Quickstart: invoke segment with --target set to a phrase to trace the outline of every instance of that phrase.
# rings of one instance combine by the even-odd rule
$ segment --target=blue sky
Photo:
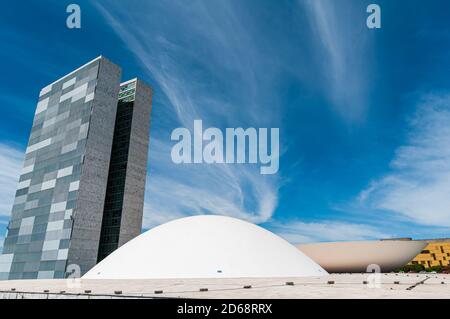
[[[0,12],[1,65],[0,100],[3,109],[0,121],[0,246],[4,235],[39,91],[44,86],[99,55],[103,55],[123,67],[124,79],[139,76],[152,85],[154,94],[144,225],[146,229],[175,218],[196,214],[225,214],[258,223],[294,242],[367,239],[405,236],[419,238],[450,236],[450,34],[449,1],[335,0],[249,0],[177,1],[171,0],[137,1],[76,1],[82,9],[82,29],[70,30],[65,27],[67,1],[13,1]],[[192,127],[195,119],[202,119],[205,127],[280,127],[281,158],[279,174],[265,176],[259,174],[259,165],[174,165],[170,157],[172,130],[178,127]],[[370,31],[366,26],[366,6],[375,2],[382,7],[382,29]]]

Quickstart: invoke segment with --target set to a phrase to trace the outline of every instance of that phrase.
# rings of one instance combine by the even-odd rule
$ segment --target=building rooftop
[[[429,243],[444,242],[450,242],[450,238],[437,238],[435,239],[424,239],[420,241],[424,241]]]
[[[370,281],[369,274],[336,274],[324,277],[304,278],[260,278],[210,279],[167,279],[145,280],[81,280],[79,287],[71,286],[72,282],[65,280],[40,280],[0,281],[0,298],[50,298],[169,298],[194,298],[257,299],[275,299],[326,298],[353,299],[368,298],[387,299],[410,298],[450,298],[450,275],[436,274],[380,274],[381,288],[369,288],[366,282]]]
[[[56,80],[46,86],[44,89],[53,85],[58,82],[67,78],[71,76],[82,69],[91,64],[101,59],[105,59],[106,58],[101,55],[97,57],[86,63],[74,70],[62,76]]]

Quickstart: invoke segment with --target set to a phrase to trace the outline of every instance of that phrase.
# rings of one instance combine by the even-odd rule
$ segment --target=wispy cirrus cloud
[[[187,3],[183,1],[139,3],[143,10],[129,10],[129,4],[115,3],[107,6],[99,3],[95,5],[106,20],[141,64],[147,76],[155,85],[152,131],[149,156],[150,170],[147,189],[144,222],[145,228],[179,217],[196,214],[217,214],[228,215],[256,222],[263,222],[270,219],[277,205],[279,179],[275,176],[261,176],[257,166],[247,165],[177,165],[172,163],[170,153],[173,143],[170,139],[171,130],[180,126],[192,129],[194,120],[201,119],[206,127],[279,127],[279,108],[271,108],[261,113],[261,105],[275,100],[271,87],[273,75],[269,66],[261,68],[267,61],[248,29],[243,26],[236,7],[225,0],[214,4],[204,1]],[[162,16],[171,17],[170,23],[160,20]],[[153,15],[158,11],[158,19]]]
[[[275,232],[288,241],[294,244],[316,242],[339,241],[371,240],[376,239],[389,238],[390,235],[381,231],[374,227],[364,224],[345,222],[328,221],[315,222],[311,222],[293,221],[289,223],[271,223],[270,226]]]
[[[14,200],[19,174],[22,168],[23,160],[23,152],[16,149],[16,148],[0,143],[0,216],[9,216],[11,211]]]
[[[277,204],[277,186],[272,180],[274,176],[263,176],[259,174],[258,168],[251,168],[247,165],[231,167],[224,164],[218,166],[202,165],[175,165],[170,160],[170,144],[153,137],[151,146],[149,163],[152,168],[148,178],[144,214],[144,228],[147,229],[170,220],[190,215],[207,214],[216,214],[232,216],[258,223],[264,222],[270,219]]]
[[[371,73],[367,52],[370,44],[364,16],[365,10],[363,3],[357,4],[352,2],[351,5],[342,1],[328,0],[303,0],[298,1],[308,14],[311,28],[316,40],[314,44],[315,50],[315,57],[320,65],[321,75],[323,82],[322,90],[332,103],[336,111],[345,119],[350,122],[357,122],[365,119],[367,108],[368,79]]]
[[[258,211],[253,211],[245,206],[244,191],[240,189],[229,190],[228,192],[216,191],[212,191],[204,187],[198,187],[184,183],[180,183],[177,179],[169,178],[159,175],[150,177],[151,182],[147,194],[143,226],[145,230],[165,222],[190,215],[215,214],[232,216],[243,219],[256,223],[260,223],[268,220],[272,215],[276,203],[276,199],[271,190],[264,189],[264,184],[256,189],[246,191],[258,193],[257,201]],[[225,183],[226,187],[221,186],[219,189],[223,190],[231,184]],[[258,185],[254,183],[253,186]]]
[[[407,142],[396,150],[395,155],[390,166],[390,172],[381,178],[373,181],[368,187],[359,194],[358,203],[368,208],[382,210],[397,214],[417,224],[431,226],[450,227],[450,107],[450,95],[432,94],[422,98],[415,114],[409,121],[409,131]]]

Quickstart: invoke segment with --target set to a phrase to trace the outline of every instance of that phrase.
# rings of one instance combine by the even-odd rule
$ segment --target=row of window
[[[111,162],[108,179],[107,188],[107,194],[105,202],[98,257],[98,262],[104,258],[117,248],[120,234],[120,227],[122,212],[126,173],[129,148],[129,143],[131,131],[131,121],[133,113],[133,103],[119,103],[118,106],[114,136],[111,157]]]

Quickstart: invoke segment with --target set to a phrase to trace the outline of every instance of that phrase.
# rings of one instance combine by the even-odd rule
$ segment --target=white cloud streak
[[[397,213],[413,222],[424,225],[450,227],[450,95],[430,95],[425,97],[418,107],[414,117],[410,121],[410,132],[406,144],[398,148],[391,163],[391,171],[379,180],[375,180],[364,190],[359,195],[359,203],[368,207]]]
[[[255,222],[263,222],[270,219],[277,205],[278,197],[278,180],[276,176],[267,177],[260,175],[258,167],[250,165],[176,165],[171,162],[170,149],[174,143],[170,141],[170,131],[178,126],[192,128],[194,120],[201,119],[205,126],[237,127],[246,125],[256,127],[277,119],[277,107],[261,113],[259,101],[268,97],[254,94],[256,89],[268,76],[268,70],[261,74],[255,75],[264,59],[252,42],[252,37],[240,23],[232,6],[225,2],[216,3],[222,8],[212,7],[206,2],[176,2],[152,3],[142,4],[145,8],[136,15],[124,3],[122,9],[117,3],[110,6],[95,4],[106,20],[147,71],[147,76],[155,81],[160,91],[155,94],[154,113],[157,107],[168,108],[173,111],[164,112],[165,118],[158,119],[154,116],[152,120],[167,124],[153,126],[149,155],[150,171],[147,187],[144,220],[144,229],[172,219],[195,214],[217,214],[233,216]],[[166,13],[179,18],[170,26],[159,20]],[[147,6],[156,6],[159,14],[157,22],[150,16],[155,8]],[[233,83],[229,83],[230,75],[238,85],[239,92],[234,91]],[[224,85],[232,85],[227,94],[221,92]],[[175,26],[183,28],[183,32],[172,31]],[[163,101],[162,92],[167,101]]]
[[[203,214],[215,214],[232,216],[257,223],[264,222],[270,219],[276,207],[278,199],[276,185],[272,182],[273,176],[260,176],[258,168],[250,168],[246,165],[229,168],[226,164],[216,166],[202,165],[175,165],[165,159],[170,151],[170,145],[157,139],[153,139],[150,154],[150,165],[156,167],[148,177],[144,215],[144,228],[148,229],[161,223],[185,216]]]
[[[144,230],[165,222],[190,215],[211,213],[232,216],[257,223],[261,223],[293,243],[335,240],[355,240],[389,237],[373,227],[361,224],[329,221],[308,223],[298,221],[282,224],[273,220],[273,215],[278,203],[278,190],[282,181],[274,177],[261,176],[257,168],[249,165],[174,165],[170,160],[170,131],[177,125],[191,128],[195,119],[201,119],[206,126],[236,127],[246,125],[256,127],[278,127],[283,109],[276,104],[277,96],[275,78],[279,75],[274,68],[279,68],[283,61],[272,61],[275,57],[266,57],[256,43],[257,36],[244,26],[241,14],[227,1],[216,2],[211,6],[208,1],[188,3],[175,1],[171,2],[144,4],[138,15],[115,4],[106,6],[96,5],[106,20],[147,71],[147,76],[155,81],[160,91],[155,94],[154,112],[162,112],[157,108],[164,108],[164,118],[159,119],[157,127],[153,126],[149,155],[150,171],[148,180],[144,213]],[[313,0],[308,6],[312,28],[318,32],[317,54],[323,62],[324,90],[332,101],[336,111],[349,121],[358,121],[365,115],[365,77],[359,56],[365,47],[357,47],[347,40],[348,26],[342,25],[333,12],[334,3]],[[159,18],[167,15],[178,20],[166,23]],[[161,92],[168,101],[161,101]]]
[[[9,216],[11,211],[14,200],[16,190],[20,171],[21,171],[23,162],[23,152],[16,149],[10,146],[4,144],[0,144],[0,216]]]
[[[366,35],[368,30],[364,20],[365,9],[359,5],[353,6],[341,1],[329,0],[306,0],[300,2],[307,12],[312,30],[316,35],[317,40],[315,44],[316,54],[321,64],[322,74],[324,81],[323,89],[325,95],[329,97],[336,111],[349,122],[358,122],[364,120],[366,114],[367,104],[368,78],[371,72],[367,53],[369,42]]]
[[[384,233],[373,227],[363,224],[331,221],[309,222],[293,221],[288,224],[278,223],[270,224],[270,227],[279,235],[288,241],[294,244],[317,242],[343,241],[370,240],[388,238],[388,234]]]

